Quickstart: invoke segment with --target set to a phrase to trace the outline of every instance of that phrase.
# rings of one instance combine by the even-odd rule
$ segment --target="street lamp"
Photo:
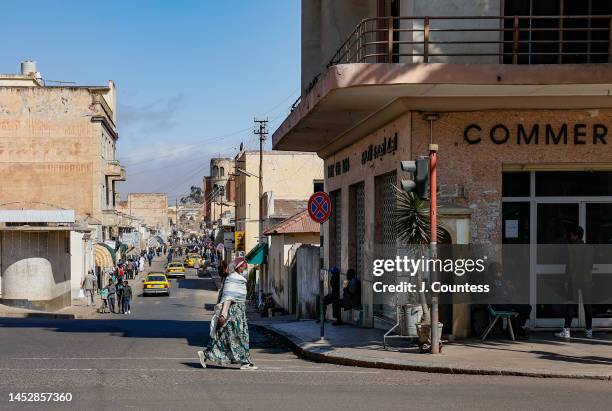
[[[252,173],[242,169],[238,168],[236,168],[236,172],[242,174],[247,175],[245,176],[258,178],[260,177]]]

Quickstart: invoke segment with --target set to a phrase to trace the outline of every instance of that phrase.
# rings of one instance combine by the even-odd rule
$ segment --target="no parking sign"
[[[308,211],[310,218],[316,222],[321,224],[328,220],[331,214],[332,207],[331,206],[331,201],[327,193],[323,192],[316,192],[309,198],[308,205]]]

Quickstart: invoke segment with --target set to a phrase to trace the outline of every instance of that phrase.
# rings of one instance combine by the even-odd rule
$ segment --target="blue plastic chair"
[[[510,334],[511,339],[514,341],[515,337],[512,325],[512,319],[519,315],[514,311],[501,311],[495,310],[489,303],[488,307],[489,313],[492,318],[490,323],[485,330],[481,337],[481,341],[484,342],[486,338],[489,334],[495,325],[498,319],[508,319],[508,327]]]

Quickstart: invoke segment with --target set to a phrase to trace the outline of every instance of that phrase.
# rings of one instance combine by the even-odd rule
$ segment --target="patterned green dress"
[[[252,363],[249,347],[249,334],[246,316],[246,310],[245,303],[239,303],[235,302],[230,305],[227,319],[224,325],[218,329],[215,337],[211,339],[205,351],[206,361],[217,362],[223,365],[228,363],[237,364],[241,364]]]

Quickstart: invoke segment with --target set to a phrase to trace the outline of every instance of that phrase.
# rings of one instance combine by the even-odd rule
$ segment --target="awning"
[[[112,255],[108,246],[99,243],[94,245],[95,265],[102,268],[114,268],[114,263]]]
[[[128,249],[128,245],[124,243],[120,243],[119,248],[119,250],[122,256],[125,256]]]
[[[265,264],[267,260],[267,243],[262,243],[257,245],[246,254],[245,258],[249,264],[259,264],[257,265]]]
[[[157,237],[150,237],[147,242],[147,246],[150,247],[155,247],[155,248],[163,245],[163,241],[160,240],[159,237],[155,236]]]

